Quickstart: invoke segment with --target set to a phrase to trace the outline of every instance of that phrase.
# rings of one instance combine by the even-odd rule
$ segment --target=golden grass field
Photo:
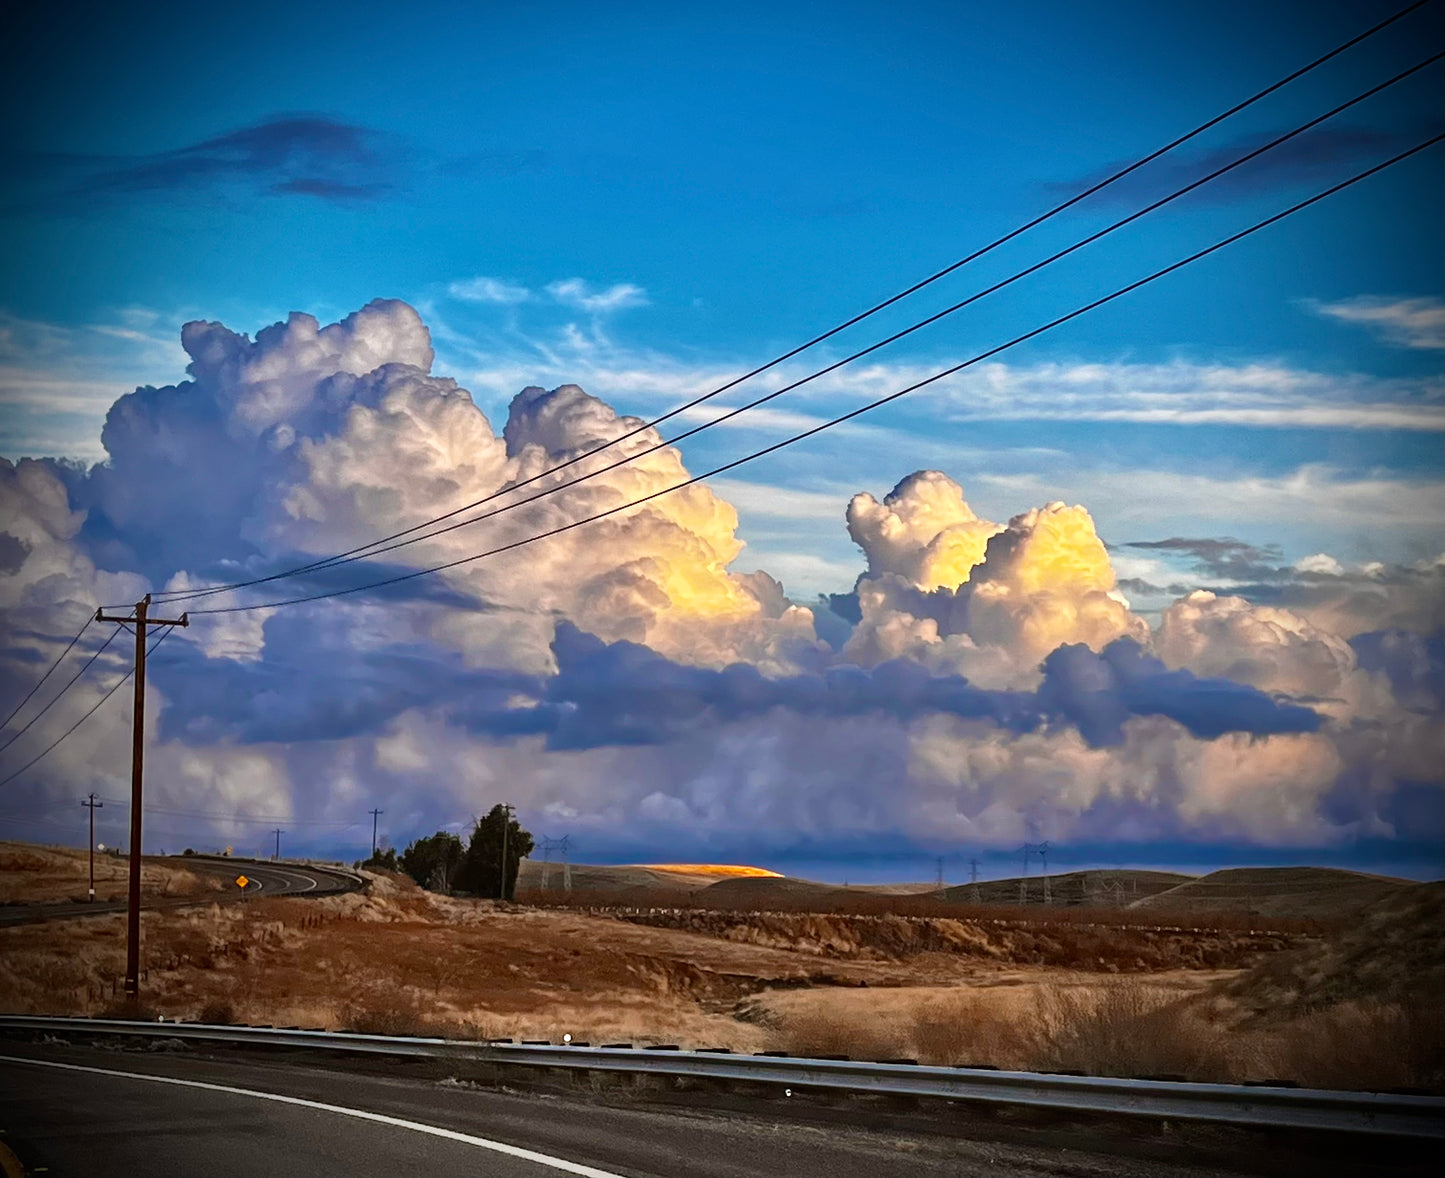
[[[1429,972],[1442,947],[1440,884],[1398,888],[1364,918],[1336,928],[1249,930],[1232,917],[1157,927],[1153,913],[1086,921],[1087,911],[953,907],[951,916],[879,912],[749,911],[742,907],[600,910],[506,904],[434,895],[399,877],[372,871],[370,893],[307,899],[278,898],[144,913],[143,1012],[150,1015],[400,1033],[673,1044],[1042,1069],[1216,1080],[1286,1079],[1302,1084],[1370,1088],[1442,1086],[1441,978]],[[123,917],[110,915],[0,929],[0,1009],[94,1014],[121,1008],[111,990],[124,961]],[[763,877],[725,876],[730,883],[767,883]]]

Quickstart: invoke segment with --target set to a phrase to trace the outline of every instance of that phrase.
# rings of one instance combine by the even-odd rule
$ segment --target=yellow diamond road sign
[[[243,889],[250,883],[249,879],[245,875],[241,875],[235,880],[237,886]]]

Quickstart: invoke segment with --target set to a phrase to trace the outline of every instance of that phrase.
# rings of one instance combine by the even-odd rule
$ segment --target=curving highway
[[[230,857],[190,856],[151,857],[147,860],[182,866],[198,875],[215,877],[223,883],[223,890],[188,896],[142,896],[142,910],[167,909],[267,896],[322,896],[358,890],[363,886],[357,877],[345,871],[302,864],[280,863]],[[90,903],[60,902],[0,906],[0,926],[60,919],[69,919],[125,911],[127,906],[124,900]],[[243,874],[249,880],[244,892],[233,882]]]
[[[126,1051],[12,1039],[0,1041],[0,1130],[28,1171],[102,1178],[108,1175],[192,1176],[387,1175],[433,1178],[462,1174],[504,1178],[539,1178],[561,1174],[606,1178],[745,1178],[786,1174],[794,1178],[995,1175],[1005,1178],[1144,1178],[1219,1178],[1240,1173],[1195,1156],[1172,1160],[1118,1157],[1116,1139],[1075,1136],[1071,1144],[969,1140],[966,1113],[949,1113],[947,1131],[864,1125],[856,1111],[820,1124],[790,1119],[785,1111],[727,1108],[721,1098],[680,1107],[648,1102],[642,1094],[614,1093],[611,1099],[481,1088],[435,1075],[427,1077],[233,1053]]]

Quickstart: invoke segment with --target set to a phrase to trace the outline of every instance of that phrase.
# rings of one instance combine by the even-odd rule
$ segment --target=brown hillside
[[[1329,868],[1307,867],[1247,868],[1221,870],[1138,901],[1135,908],[1175,913],[1229,913],[1312,920],[1333,920],[1348,917],[1413,885],[1407,880]]]
[[[1358,914],[1345,931],[1308,945],[1271,956],[1224,985],[1220,992],[1237,1001],[1244,1016],[1254,1019],[1296,1016],[1349,1002],[1409,1005],[1417,1002],[1438,1007],[1445,992],[1445,882],[1403,886]]]

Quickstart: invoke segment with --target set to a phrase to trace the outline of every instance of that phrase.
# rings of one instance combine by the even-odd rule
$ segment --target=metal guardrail
[[[769,1084],[794,1089],[937,1098],[1022,1105],[1084,1112],[1283,1128],[1312,1129],[1431,1138],[1445,1137],[1445,1099],[1423,1096],[1126,1079],[762,1055],[735,1055],[727,1052],[462,1041],[292,1029],[18,1015],[2,1015],[0,1030],[133,1035],[236,1044],[303,1048],[514,1066],[558,1068]]]

